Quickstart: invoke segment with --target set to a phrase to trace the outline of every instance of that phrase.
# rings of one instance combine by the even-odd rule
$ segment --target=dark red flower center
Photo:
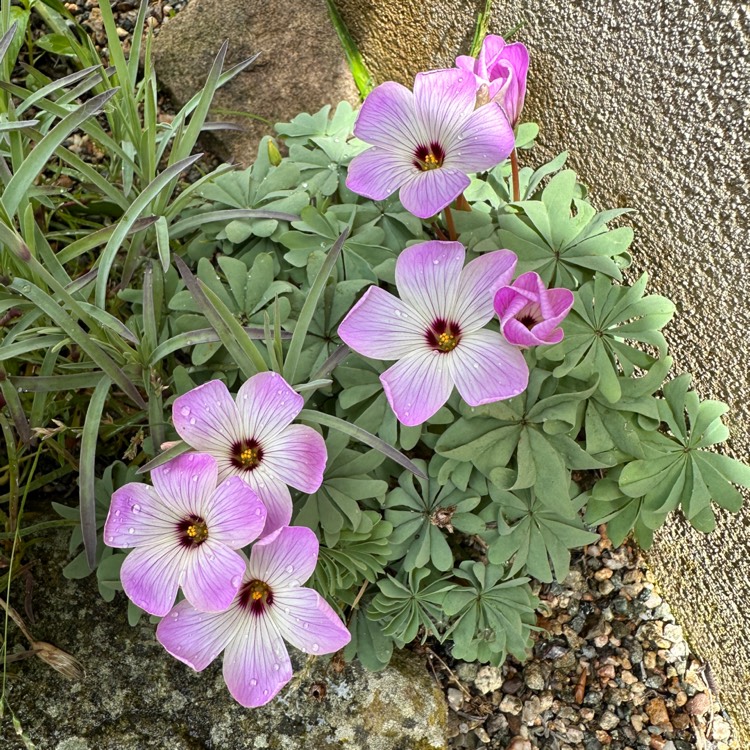
[[[265,582],[255,579],[242,584],[239,593],[239,605],[243,608],[248,610],[254,615],[258,616],[262,614],[266,608],[273,604],[273,594],[269,586]]]
[[[198,546],[207,540],[209,533],[207,525],[201,516],[192,515],[180,521],[177,526],[180,543],[182,547],[189,547]]]
[[[445,151],[439,143],[433,141],[428,146],[419,144],[414,152],[414,157],[413,164],[422,171],[426,171],[438,168],[442,166],[445,158]]]
[[[259,443],[254,439],[239,441],[233,445],[231,453],[231,459],[232,463],[236,468],[248,471],[252,471],[262,462],[263,456],[263,450]]]
[[[518,321],[528,329],[530,330],[535,326],[543,321],[544,317],[538,303],[533,302],[525,306],[514,316]]]
[[[443,353],[447,353],[453,351],[459,344],[461,337],[461,330],[458,324],[454,322],[446,321],[442,319],[436,319],[425,333],[425,337],[429,346],[436,351]]]

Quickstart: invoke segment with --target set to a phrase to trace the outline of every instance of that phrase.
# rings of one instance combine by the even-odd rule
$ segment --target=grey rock
[[[368,672],[355,663],[337,672],[328,660],[307,661],[306,655],[293,653],[298,674],[277,699],[261,709],[244,709],[231,698],[222,680],[221,657],[200,674],[169,656],[155,639],[153,626],[145,617],[137,627],[128,626],[123,595],[109,605],[100,598],[93,577],[75,582],[64,579],[60,571],[67,555],[67,543],[61,536],[35,551],[37,584],[34,596],[36,620],[31,633],[77,657],[87,672],[81,681],[69,681],[35,658],[10,665],[15,675],[8,680],[7,702],[31,741],[41,750],[248,750],[258,748],[285,750],[351,748],[373,750],[429,750],[445,748],[447,710],[442,690],[435,684],[420,659],[406,651],[395,656],[390,668],[378,673]],[[7,721],[0,732],[0,746],[5,750],[24,748]],[[11,651],[25,645],[16,629],[11,629]]]
[[[177,104],[181,105],[202,89],[214,58],[225,38],[229,41],[228,65],[261,53],[255,64],[219,90],[211,108],[240,111],[264,118],[272,123],[289,120],[300,112],[315,112],[325,105],[344,100],[357,103],[358,94],[337,36],[330,22],[324,0],[308,0],[302,4],[273,0],[260,2],[229,0],[191,0],[186,9],[163,25],[154,43],[154,62],[159,80],[166,87]],[[245,128],[245,132],[215,132],[207,142],[220,156],[248,165],[254,159],[258,140],[272,131],[269,126],[257,119],[222,115],[216,119],[237,121]]]

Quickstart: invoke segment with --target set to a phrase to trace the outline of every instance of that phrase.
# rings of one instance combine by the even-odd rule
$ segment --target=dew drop
[[[335,143],[339,143],[340,142],[340,138],[339,137],[335,137],[334,140]]]
[[[249,680],[251,686],[253,686],[257,685],[257,679],[253,678]]]
[[[294,572],[294,567],[291,565],[290,565],[286,567],[286,572],[291,574],[292,573]]]
[[[120,510],[116,510],[114,515],[118,517],[119,517],[121,513]]]
[[[274,663],[273,668],[276,672],[277,671],[280,669],[280,664],[278,663]]]
[[[131,527],[128,529],[128,533],[131,534],[133,534],[135,530],[133,529],[135,528]]]
[[[475,369],[479,369],[479,364],[475,362],[476,363],[473,363],[474,370]]]
[[[141,509],[141,506],[137,503],[132,506],[132,511],[135,513],[139,513]]]
[[[186,406],[183,406],[181,410],[181,414],[184,416],[188,416],[190,413],[190,408]]]
[[[262,512],[261,509],[262,508],[257,508],[255,512],[256,517],[257,516],[260,516]]]
[[[303,626],[303,629],[308,630],[309,628],[309,623],[305,622]]]
[[[308,187],[308,183],[307,182],[303,182],[302,184],[302,188],[305,189],[309,188]]]
[[[196,483],[198,480],[198,476],[197,474],[193,474],[191,478],[194,483]]]
[[[435,265],[439,265],[440,262],[439,259],[433,259],[433,264]]]
[[[232,577],[230,582],[233,587],[239,587],[241,583],[241,577],[239,576],[236,576]]]
[[[268,689],[264,689],[263,692],[263,694],[264,696],[268,694]]]
[[[179,616],[179,612],[176,611],[172,613],[172,617],[173,619],[177,619]]]
[[[109,535],[108,537],[108,541],[111,542],[115,541],[114,540],[114,536],[113,535]]]
[[[192,418],[189,420],[191,425],[194,425],[196,423],[196,419],[194,418]]]
[[[320,647],[319,644],[315,643],[313,643],[312,648],[313,652],[318,652]]]

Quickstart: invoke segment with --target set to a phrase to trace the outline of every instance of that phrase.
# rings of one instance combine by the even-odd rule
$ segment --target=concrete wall
[[[635,266],[650,271],[652,289],[675,300],[679,312],[667,332],[678,371],[692,371],[700,395],[730,403],[731,454],[750,462],[750,316],[748,255],[750,58],[750,23],[747,4],[738,0],[495,0],[491,30],[499,34],[525,19],[526,24],[516,38],[528,44],[532,58],[526,116],[539,122],[544,155],[570,150],[570,164],[589,186],[597,207],[635,206]],[[722,516],[717,531],[706,538],[676,518],[661,534],[649,557],[663,592],[687,630],[696,653],[709,660],[736,723],[741,747],[750,747],[750,506],[738,516]],[[396,79],[408,83],[419,69],[451,64],[456,54],[467,52],[475,13],[484,0],[336,0],[376,79]]]

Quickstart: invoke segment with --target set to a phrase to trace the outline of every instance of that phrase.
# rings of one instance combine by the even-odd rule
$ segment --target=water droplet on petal
[[[273,665],[273,669],[276,671],[278,671],[280,668],[280,664],[278,663],[274,663]]]
[[[188,416],[190,413],[190,408],[186,406],[183,406],[181,410],[181,414],[184,416]]]
[[[133,505],[132,508],[133,513],[139,513],[141,509],[141,506],[137,503]]]
[[[268,694],[268,689],[264,689],[263,692],[263,694],[264,696]]]
[[[133,527],[131,527],[128,529],[128,533],[130,534],[133,534],[135,530]]]
[[[173,619],[177,619],[179,617],[179,613],[180,612],[177,611],[173,612],[172,615],[171,615]]]
[[[242,580],[240,576],[236,576],[232,577],[230,582],[233,587],[238,588],[240,585]]]
[[[120,510],[116,510],[114,515],[118,517],[119,517],[121,513]]]
[[[291,565],[290,565],[286,567],[286,572],[291,574],[292,573],[294,572],[294,567]]]
[[[309,629],[309,623],[305,622],[303,626],[304,629],[307,630]]]
[[[433,259],[433,264],[435,265],[439,265],[440,262],[439,259]]]
[[[195,418],[191,418],[189,421],[191,425],[195,425],[196,421],[196,419]]]
[[[313,643],[312,648],[313,652],[318,652],[320,647],[318,643]]]
[[[113,535],[109,535],[108,537],[108,541],[111,542],[115,541],[114,540],[114,536]]]
[[[256,516],[260,516],[262,512],[260,507],[255,510],[255,514]]]
[[[253,686],[257,685],[257,679],[253,678],[251,678],[249,682],[251,686]]]
[[[197,482],[198,480],[198,476],[197,474],[193,474],[191,478],[193,482]]]

